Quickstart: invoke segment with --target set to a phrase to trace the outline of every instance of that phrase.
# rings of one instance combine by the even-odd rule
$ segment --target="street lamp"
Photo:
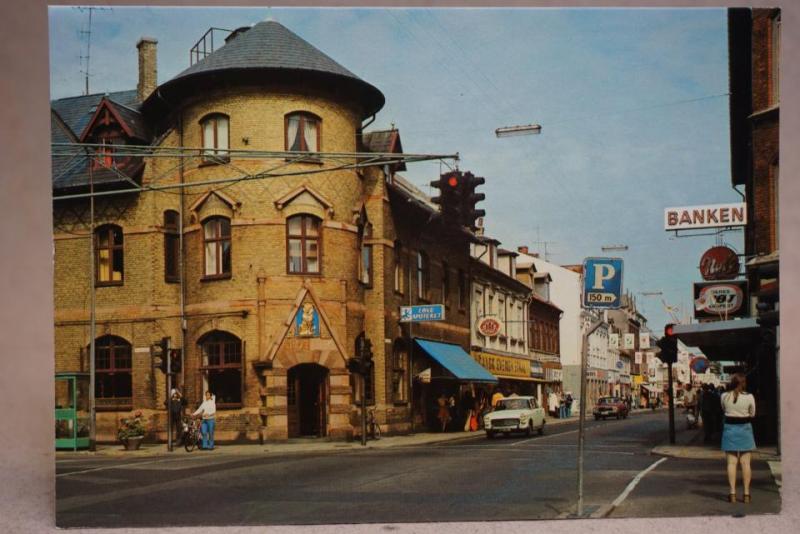
[[[527,125],[522,125],[497,128],[495,131],[497,138],[525,135],[540,134],[542,127],[538,124],[531,124]]]

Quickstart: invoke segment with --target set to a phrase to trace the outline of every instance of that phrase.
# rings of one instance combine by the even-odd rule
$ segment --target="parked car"
[[[539,406],[536,398],[529,396],[503,397],[497,404],[494,410],[484,416],[484,426],[487,438],[491,438],[500,433],[507,435],[513,432],[523,432],[530,436],[535,429],[540,436],[544,433],[545,417],[544,409]]]
[[[616,419],[627,418],[628,414],[627,404],[620,397],[601,397],[598,401],[593,410],[594,420],[605,419],[608,417],[616,417]]]

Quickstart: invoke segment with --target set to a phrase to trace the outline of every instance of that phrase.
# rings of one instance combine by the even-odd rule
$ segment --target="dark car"
[[[628,410],[626,402],[621,397],[601,397],[598,401],[594,408],[593,413],[595,420],[604,419],[608,417],[616,417],[616,419],[627,418],[628,414]]]

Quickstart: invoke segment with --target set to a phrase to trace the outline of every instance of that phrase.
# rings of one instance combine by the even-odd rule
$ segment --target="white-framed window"
[[[202,137],[203,155],[206,162],[213,162],[219,160],[227,160],[229,156],[229,117],[220,113],[214,113],[204,116],[200,121],[202,132]]]

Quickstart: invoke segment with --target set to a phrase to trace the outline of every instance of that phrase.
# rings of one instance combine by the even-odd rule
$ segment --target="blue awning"
[[[430,357],[455,376],[456,379],[469,382],[478,382],[497,383],[498,379],[478,363],[466,352],[458,345],[431,341],[415,338],[416,344]]]

